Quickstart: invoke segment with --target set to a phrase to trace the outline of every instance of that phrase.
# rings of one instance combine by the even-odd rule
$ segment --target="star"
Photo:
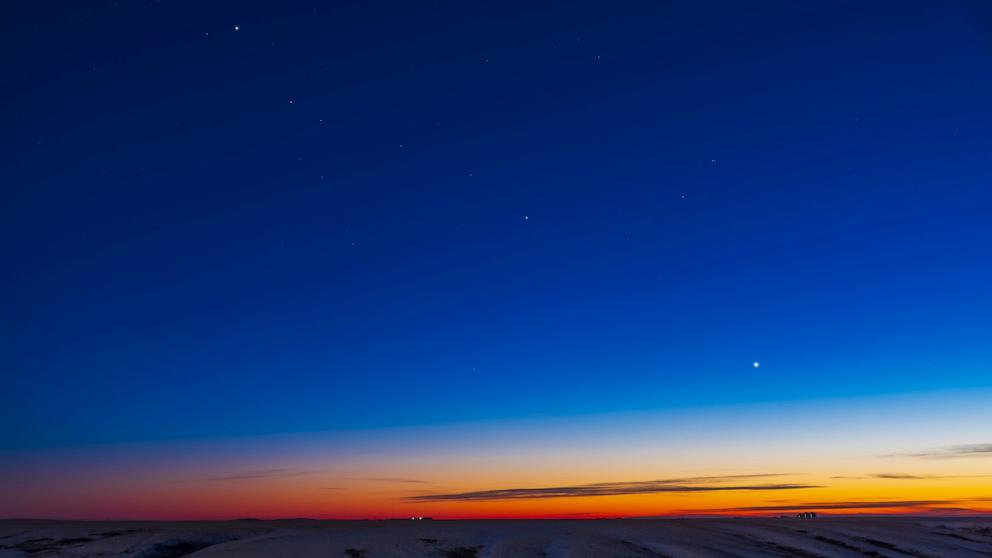
[[[754,361],[753,364],[753,368],[757,369],[758,368],[760,367],[760,362],[756,361]]]
[[[528,220],[529,220],[529,216],[528,215],[524,215],[524,217],[523,217],[525,221]]]
[[[240,26],[239,25],[235,25],[234,28],[235,31],[239,31],[240,30]]]

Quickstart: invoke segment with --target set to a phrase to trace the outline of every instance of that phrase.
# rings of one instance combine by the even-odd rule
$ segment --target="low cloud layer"
[[[358,480],[380,482],[401,483],[412,484],[429,484],[431,481],[410,478],[392,477],[365,477]]]
[[[831,479],[844,480],[858,480],[875,479],[898,480],[931,480],[954,479],[987,478],[992,476],[992,475],[949,475],[927,474],[915,474],[886,472],[880,473],[872,473],[860,476],[832,476]]]
[[[912,508],[934,506],[960,503],[956,500],[903,500],[899,501],[848,501],[826,502],[802,502],[791,504],[751,506],[717,510],[711,511],[730,511],[734,512],[755,511],[790,511],[811,509],[824,510],[863,509],[906,508]]]
[[[992,475],[945,475],[923,474],[888,473],[876,473],[869,475],[871,478],[882,479],[907,480],[928,480],[951,479],[976,478],[984,478]]]
[[[167,481],[166,484],[196,483],[201,482],[221,482],[245,480],[282,477],[292,477],[304,475],[312,473],[312,471],[299,471],[279,468],[281,469],[271,469],[250,471],[223,476]]]
[[[948,446],[941,448],[912,453],[890,454],[884,457],[910,457],[940,459],[960,458],[971,457],[992,457],[992,443],[980,443],[978,444],[968,444]]]
[[[969,503],[987,502],[992,501],[992,498],[976,497],[974,498],[915,500],[880,500],[868,501],[864,500],[848,501],[829,501],[797,502],[785,504],[750,506],[709,510],[705,510],[712,513],[778,511],[827,510],[857,510],[910,508],[917,509],[938,509],[952,511],[971,511],[966,507],[946,507],[950,506],[965,506]]]
[[[754,475],[714,476],[627,482],[614,482],[579,485],[529,488],[508,488],[466,492],[417,495],[407,499],[414,501],[458,501],[503,500],[588,497],[675,492],[748,491],[791,490],[821,487],[816,485],[791,483],[742,483],[743,480],[781,476],[783,474],[761,474]]]

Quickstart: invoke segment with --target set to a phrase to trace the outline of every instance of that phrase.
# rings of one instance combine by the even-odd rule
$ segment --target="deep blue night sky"
[[[983,387],[990,387],[992,312],[992,110],[992,10],[982,2],[579,2],[554,4],[451,2],[18,2],[2,8],[2,291],[0,448],[287,432]]]

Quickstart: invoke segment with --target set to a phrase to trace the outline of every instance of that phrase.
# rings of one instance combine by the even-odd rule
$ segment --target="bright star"
[[[757,369],[758,368],[760,367],[760,362],[756,361],[753,362],[753,367]]]

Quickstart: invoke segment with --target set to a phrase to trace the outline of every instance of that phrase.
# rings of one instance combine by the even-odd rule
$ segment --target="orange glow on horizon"
[[[772,516],[812,510],[825,515],[882,514],[992,514],[992,479],[982,443],[970,455],[968,441],[985,439],[984,425],[992,421],[988,399],[930,403],[929,412],[917,399],[802,406],[797,413],[789,406],[664,414],[611,415],[538,422],[513,421],[395,431],[365,431],[336,435],[306,434],[260,438],[52,449],[0,454],[0,516],[72,519],[211,519],[254,518],[381,519],[425,516],[440,519],[501,518],[594,518],[709,515]],[[801,417],[783,423],[785,414]]]

